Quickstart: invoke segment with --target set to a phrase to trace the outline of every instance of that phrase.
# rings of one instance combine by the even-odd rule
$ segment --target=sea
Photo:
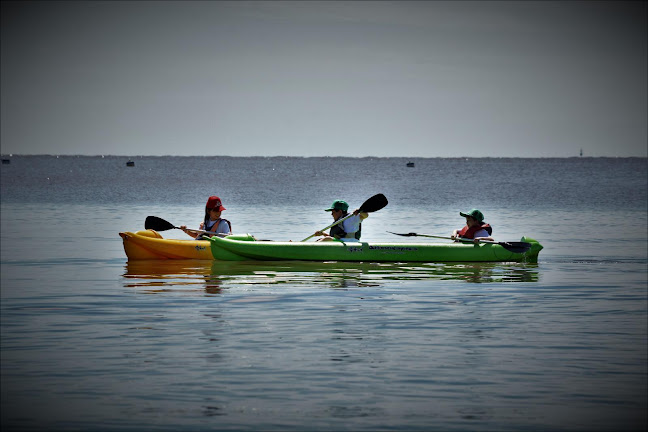
[[[12,431],[632,431],[648,429],[648,261],[648,163],[646,158],[528,158],[138,157],[113,156],[2,155],[0,190],[1,250],[1,430]],[[300,241],[330,224],[332,216],[323,210],[341,198],[355,208],[379,192],[390,202],[363,222],[362,241],[445,242],[450,240],[397,236],[389,232],[446,236],[465,223],[459,212],[480,208],[498,241],[519,241],[522,236],[534,238],[544,246],[537,263],[399,263],[158,261],[128,262],[119,232],[143,230],[146,216],[153,215],[177,225],[199,228],[208,196],[220,196],[235,233],[249,233],[262,240]],[[181,230],[162,231],[166,238],[188,238]]]

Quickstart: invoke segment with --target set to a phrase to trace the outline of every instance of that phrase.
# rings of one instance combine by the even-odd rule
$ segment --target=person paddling
[[[353,213],[353,215],[335,226],[331,227],[329,234],[319,231],[315,232],[314,236],[324,236],[317,241],[325,241],[340,240],[346,242],[358,242],[361,236],[361,222],[368,217],[368,212],[360,212],[360,209],[356,209]],[[349,215],[348,212],[349,204],[342,200],[335,200],[329,208],[324,211],[330,211],[335,222]]]
[[[469,239],[473,239],[474,243],[478,243],[482,240],[491,241],[495,240],[490,236],[492,233],[492,227],[488,224],[484,222],[484,215],[479,209],[473,209],[466,213],[460,212],[460,215],[466,218],[466,226],[459,230],[454,230],[451,237],[454,241],[460,238]]]
[[[206,204],[204,221],[200,225],[200,230],[208,231],[220,236],[231,235],[231,223],[226,219],[221,218],[221,212],[227,209],[222,204],[221,199],[217,196],[210,196]],[[181,225],[180,228],[190,236],[199,239],[209,237],[209,234],[198,233],[187,229],[187,225]]]

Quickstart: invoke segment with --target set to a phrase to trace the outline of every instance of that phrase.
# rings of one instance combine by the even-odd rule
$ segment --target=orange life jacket
[[[462,228],[458,233],[459,236],[470,239],[474,239],[474,234],[483,229],[487,231],[490,237],[492,233],[492,228],[488,223],[484,223],[479,226],[469,227],[467,225]]]
[[[226,219],[221,218],[217,219],[211,227],[211,229],[207,229],[207,223],[210,221],[209,218],[205,218],[204,223],[204,230],[206,231],[215,232],[215,231],[218,227],[221,221],[225,221],[228,224],[230,233],[232,232],[231,223]]]

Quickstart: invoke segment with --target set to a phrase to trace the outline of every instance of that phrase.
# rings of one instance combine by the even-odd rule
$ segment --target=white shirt
[[[341,223],[343,229],[346,233],[347,237],[342,239],[346,242],[360,241],[354,237],[355,233],[360,229],[360,224],[362,220],[359,215],[352,215]]]
[[[475,233],[474,238],[488,237],[490,236],[486,230],[485,229],[481,229]]]
[[[229,225],[225,220],[221,219],[216,230],[215,231],[212,229],[216,221],[212,221],[210,220],[205,228],[205,231],[213,231],[218,234],[230,234],[230,230]]]
[[[230,235],[230,229],[229,225],[225,220],[221,219],[216,230],[214,231],[211,229],[217,221],[208,221],[208,224],[204,228],[205,231],[212,231],[218,234],[223,234]],[[203,239],[211,237],[213,234],[204,233],[196,237],[196,239]]]

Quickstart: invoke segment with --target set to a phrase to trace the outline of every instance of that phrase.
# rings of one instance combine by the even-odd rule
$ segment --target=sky
[[[620,157],[648,155],[647,2],[601,1],[399,1],[395,2],[351,1],[81,1],[1,2],[0,146],[2,154],[119,155],[427,157],[570,157],[579,155]]]

